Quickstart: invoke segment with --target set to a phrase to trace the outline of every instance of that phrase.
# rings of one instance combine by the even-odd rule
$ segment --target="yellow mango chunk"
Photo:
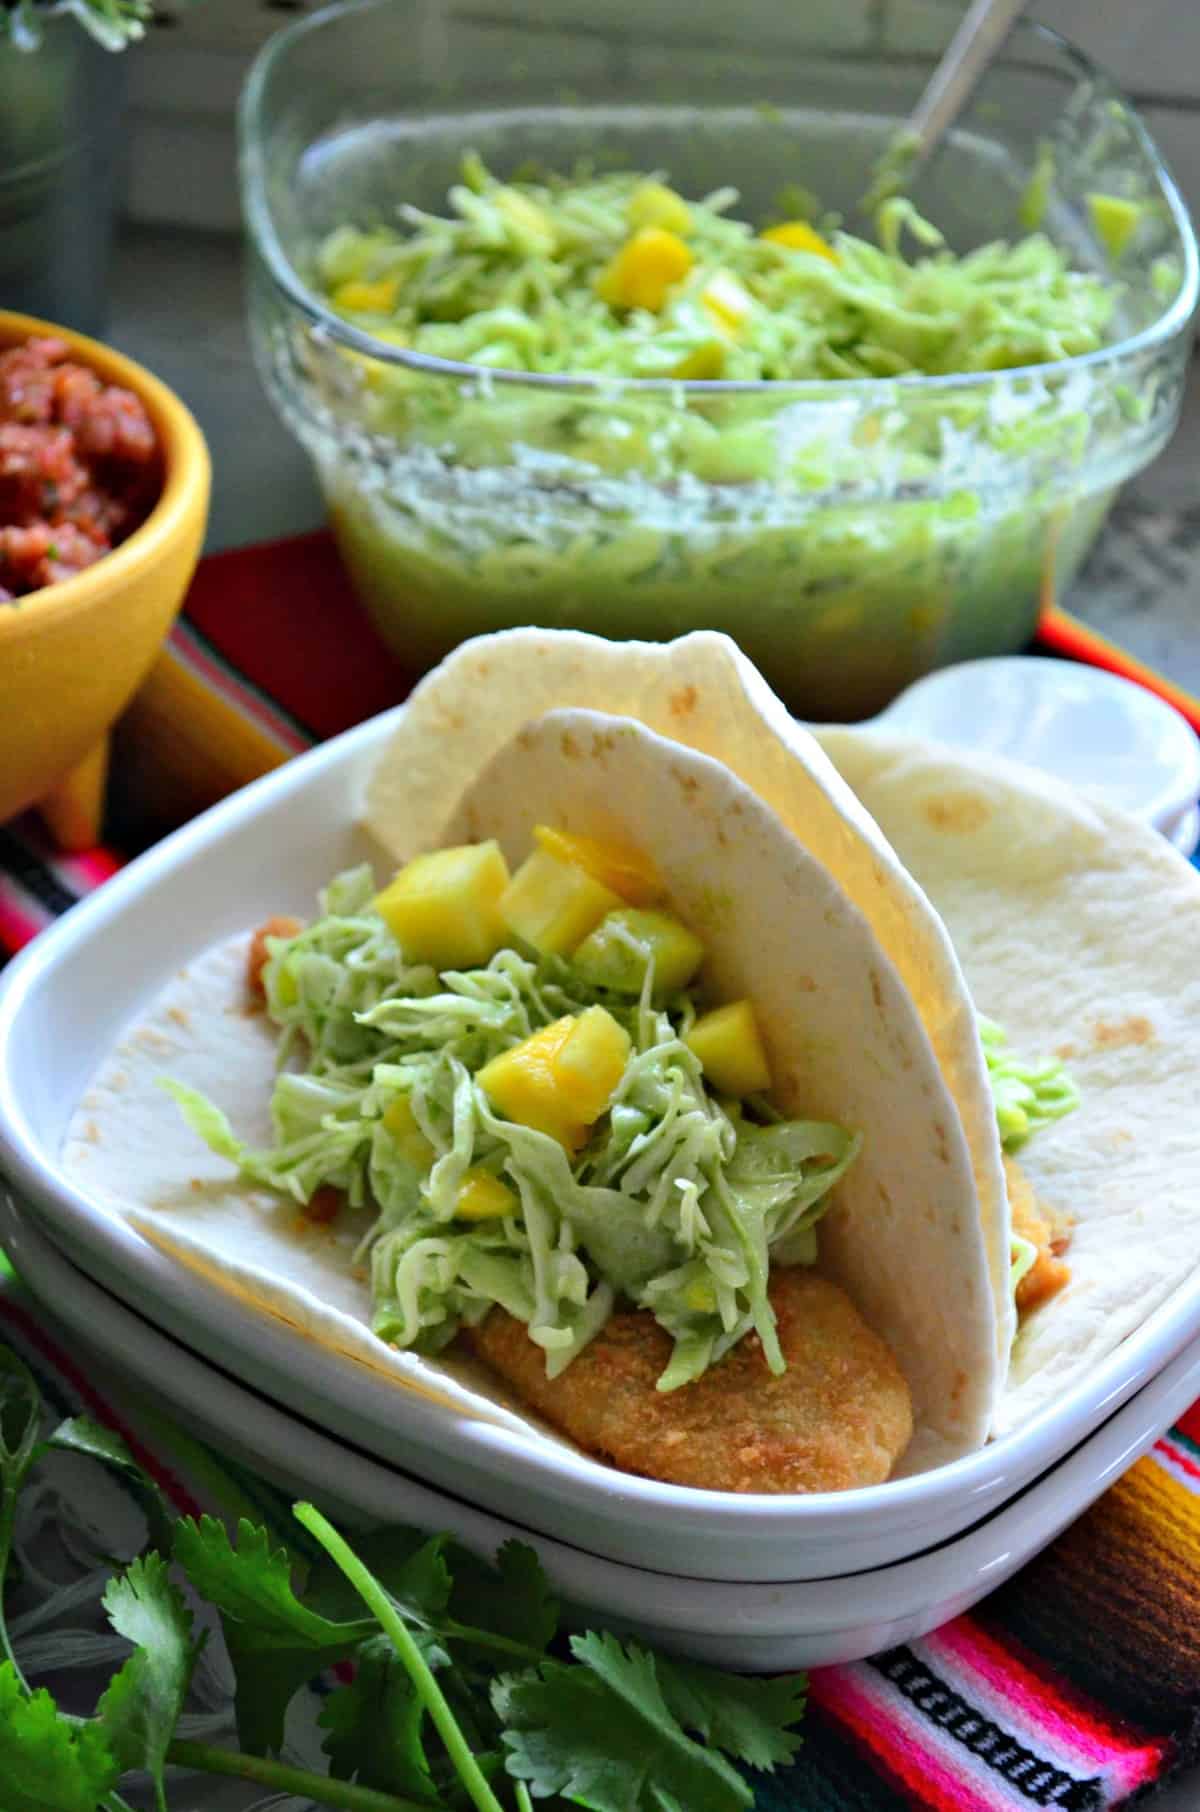
[[[503,1217],[518,1212],[519,1199],[515,1192],[496,1175],[477,1165],[465,1171],[459,1184],[455,1200],[455,1217],[476,1221]]]
[[[797,220],[782,223],[764,230],[760,235],[763,240],[789,248],[817,255],[835,263],[839,262],[837,253],[827,240],[806,222]]]
[[[1122,197],[1101,193],[1091,193],[1086,200],[1094,230],[1111,258],[1115,261],[1120,257],[1145,213],[1142,203]]]
[[[590,1127],[603,1114],[624,1072],[631,1046],[630,1036],[604,1007],[595,1005],[584,1010],[574,1021],[570,1032],[551,1058],[551,1067],[559,1094],[575,1119]]]
[[[430,1168],[437,1155],[434,1147],[426,1137],[415,1117],[410,1098],[407,1094],[399,1094],[389,1105],[382,1115],[382,1122],[404,1157],[416,1168],[423,1170]]]
[[[417,857],[400,870],[392,882],[374,900],[374,909],[384,918],[409,961],[430,963],[439,970],[476,967],[485,964],[506,941],[505,921],[499,905],[511,878],[499,845],[493,840],[481,844],[457,846]]]
[[[510,931],[544,954],[564,955],[573,950],[607,913],[622,904],[619,896],[579,865],[564,862],[540,847],[526,859],[501,897],[498,910]]]
[[[495,1109],[510,1120],[539,1130],[558,1140],[569,1151],[575,1151],[586,1139],[586,1128],[564,1100],[555,1071],[557,1056],[575,1026],[575,1017],[566,1015],[485,1064],[475,1078]]]
[[[753,310],[753,299],[740,283],[728,272],[718,270],[705,284],[700,293],[700,301],[719,326],[735,334]]]
[[[771,1084],[771,1075],[750,1001],[743,999],[710,1011],[696,1020],[685,1041],[700,1061],[707,1080],[718,1093],[736,1096],[769,1091]]]
[[[533,835],[540,848],[561,862],[576,865],[632,905],[647,905],[660,898],[664,890],[658,873],[650,859],[635,848],[607,840],[560,830],[544,825],[536,825]]]
[[[681,196],[669,187],[657,182],[644,182],[634,190],[627,207],[627,219],[633,228],[658,227],[677,235],[687,235],[692,225],[691,210]]]
[[[576,950],[571,960],[576,969],[592,984],[628,994],[640,993],[648,960],[654,960],[654,993],[667,994],[687,986],[699,968],[705,955],[703,942],[677,919],[666,913],[651,910],[628,909],[610,913]]]
[[[726,348],[719,340],[704,341],[690,353],[676,363],[666,375],[681,380],[712,380],[721,378],[725,368]]]
[[[551,1135],[572,1152],[584,1143],[589,1128],[605,1110],[624,1071],[630,1048],[629,1035],[603,1007],[593,1006],[577,1016],[564,1016],[486,1064],[476,1078],[496,1110],[510,1119]]]
[[[687,244],[676,234],[659,227],[644,227],[637,231],[616,254],[597,279],[597,292],[605,302],[616,308],[640,308],[655,312],[661,309],[671,288],[681,280],[693,266],[693,256]]]
[[[361,279],[352,279],[342,283],[333,291],[332,300],[337,308],[351,312],[388,313],[394,307],[400,286],[399,278],[392,276],[373,281]]]

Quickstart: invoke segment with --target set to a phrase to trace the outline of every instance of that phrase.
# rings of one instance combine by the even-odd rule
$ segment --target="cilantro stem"
[[[337,1808],[342,1812],[430,1812],[428,1802],[416,1802],[262,1758],[183,1739],[175,1739],[168,1748],[167,1759],[169,1764],[245,1780],[282,1793]]]
[[[453,1620],[435,1622],[431,1626],[442,1639],[467,1642],[476,1647],[493,1650],[504,1655],[535,1665],[542,1663],[546,1658],[544,1649],[539,1649],[514,1639],[459,1623]]]
[[[0,1659],[6,1659],[12,1667],[16,1679],[23,1693],[28,1696],[31,1690],[13,1651],[3,1607],[4,1591],[13,1538],[17,1495],[24,1476],[23,1471],[21,1477],[14,1481],[6,1481],[0,1484]]]
[[[478,1812],[503,1812],[466,1741],[451,1708],[394,1603],[369,1570],[314,1505],[307,1503],[293,1505],[293,1514],[305,1529],[319,1542],[370,1609],[393,1644],[435,1726],[467,1792]]]

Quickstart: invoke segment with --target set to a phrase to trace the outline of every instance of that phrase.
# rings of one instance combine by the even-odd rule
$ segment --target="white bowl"
[[[621,1628],[661,1647],[727,1666],[766,1671],[850,1661],[915,1638],[957,1615],[1001,1584],[1119,1476],[1200,1393],[1200,1340],[1194,1342],[1059,1465],[997,1513],[970,1531],[917,1558],[843,1578],[749,1583],[696,1580],[602,1559],[434,1490],[282,1410],[167,1337],[85,1277],[35,1227],[34,1218],[0,1188],[0,1236],[28,1284],[83,1343],[179,1417],[191,1434],[207,1438],[236,1461],[299,1496],[312,1497],[343,1523],[402,1523],[450,1533],[489,1559],[504,1540],[516,1537],[534,1545],[573,1622]]]
[[[1069,661],[1023,655],[977,660],[947,667],[920,679],[898,696],[872,723],[889,732],[901,732],[1016,760],[1081,788],[1098,790],[1113,802],[1171,837],[1194,809],[1200,792],[1200,741],[1182,713],[1141,685],[1105,670]]]
[[[615,1560],[635,1553],[646,1568],[727,1581],[829,1578],[911,1556],[972,1526],[1052,1466],[1167,1364],[1200,1331],[1200,1274],[1191,1278],[1083,1382],[1014,1434],[937,1471],[839,1495],[747,1496],[697,1491],[625,1475],[566,1449],[417,1400],[394,1382],[311,1342],[293,1328],[247,1307],[151,1245],[115,1212],[82,1192],[63,1172],[58,1154],[70,1116],[100,1060],[182,964],[216,939],[280,911],[308,912],[319,887],[338,869],[377,852],[356,822],[367,777],[402,707],[322,746],[238,793],[146,854],[38,938],[0,978],[0,1160],[76,1263],[145,1315],[262,1391],[361,1447],[495,1512]]]

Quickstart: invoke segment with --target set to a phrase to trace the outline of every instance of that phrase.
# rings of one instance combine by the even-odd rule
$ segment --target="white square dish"
[[[313,1343],[288,1323],[260,1312],[166,1255],[64,1174],[59,1154],[68,1121],[98,1063],[179,966],[215,940],[280,911],[308,912],[318,888],[338,869],[377,852],[356,824],[367,775],[402,711],[403,706],[325,745],[242,791],[149,852],[39,938],[0,980],[0,1158],[57,1243],[107,1288],[252,1385],[361,1447],[491,1511],[616,1561],[635,1551],[643,1567],[726,1582],[831,1577],[908,1558],[971,1527],[1056,1463],[1186,1346],[1200,1328],[1200,1276],[1189,1279],[1082,1383],[1019,1430],[962,1460],[922,1475],[843,1494],[760,1498],[696,1491],[625,1475],[562,1447],[421,1401],[387,1377]]]
[[[402,1523],[449,1532],[488,1559],[510,1537],[530,1541],[567,1606],[569,1621],[618,1627],[657,1646],[721,1665],[769,1671],[850,1661],[917,1638],[964,1611],[1009,1578],[1132,1464],[1200,1393],[1200,1339],[1192,1343],[1056,1467],[979,1525],[920,1556],[846,1577],[747,1583],[704,1581],[601,1558],[429,1487],[280,1408],[168,1337],[80,1273],[37,1228],[32,1210],[21,1208],[0,1187],[0,1235],[30,1287],[84,1344],[176,1416],[191,1434],[212,1440],[222,1452],[290,1492],[314,1498],[345,1523]]]

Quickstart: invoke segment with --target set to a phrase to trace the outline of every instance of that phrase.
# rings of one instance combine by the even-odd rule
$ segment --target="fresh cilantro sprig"
[[[396,1528],[346,1540],[312,1504],[296,1505],[297,1552],[245,1519],[234,1536],[214,1517],[171,1521],[164,1502],[118,1436],[80,1417],[42,1439],[43,1410],[35,1381],[16,1356],[0,1348],[0,1806],[8,1812],[128,1812],[117,1791],[127,1773],[148,1775],[158,1812],[168,1812],[167,1769],[176,1766],[234,1778],[348,1812],[522,1812],[582,1805],[596,1812],[739,1812],[754,1805],[753,1788],[735,1763],[768,1771],[791,1760],[804,1707],[804,1679],[751,1680],[663,1657],[606,1633],[560,1638],[558,1606],[533,1549],[509,1541],[490,1567],[447,1536]],[[3,1585],[14,1537],[17,1500],[35,1465],[56,1446],[117,1469],[147,1511],[146,1550],[111,1578],[101,1602],[110,1624],[132,1647],[89,1718],[72,1717],[23,1677],[3,1615]],[[216,1609],[235,1674],[238,1750],[180,1738],[177,1731],[199,1652],[189,1593]],[[328,1774],[291,1766],[281,1758],[286,1714],[296,1692],[335,1664],[342,1682],[325,1700],[319,1719]]]

